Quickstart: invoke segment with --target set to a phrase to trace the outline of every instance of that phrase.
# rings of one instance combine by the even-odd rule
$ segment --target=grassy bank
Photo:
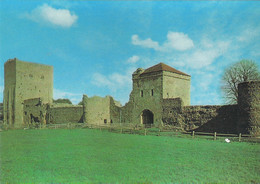
[[[85,129],[62,129],[50,130],[46,129],[44,130],[16,130],[0,132],[0,170],[2,183],[89,183],[135,183],[139,182],[146,183],[204,183],[208,182],[213,183],[260,183],[260,149],[259,144],[239,143],[237,142],[228,144],[222,141],[214,141],[196,138],[196,139],[168,137],[144,136],[112,133],[104,131]]]

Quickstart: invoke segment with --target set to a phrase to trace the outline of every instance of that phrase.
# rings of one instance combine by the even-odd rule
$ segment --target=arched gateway
[[[150,110],[146,109],[142,111],[141,116],[141,123],[146,125],[149,124],[153,124],[154,119],[154,115]]]

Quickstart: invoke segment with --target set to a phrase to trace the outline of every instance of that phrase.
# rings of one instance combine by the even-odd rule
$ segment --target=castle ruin
[[[23,109],[24,100],[41,97],[42,103],[46,104],[47,103],[52,103],[53,95],[53,67],[45,65],[21,61],[15,58],[16,59],[9,60],[5,63],[4,68],[4,98],[3,102],[4,106],[4,123],[18,127],[24,124],[23,115],[24,114]]]
[[[139,68],[132,74],[133,86],[130,96],[129,102],[122,106],[110,96],[103,97],[90,97],[83,95],[82,101],[84,105],[58,104],[53,103],[53,67],[45,65],[21,61],[15,58],[7,61],[5,64],[4,109],[4,124],[13,127],[19,127],[34,123],[39,124],[66,123],[83,123],[100,125],[117,123],[124,124],[132,124],[142,126],[150,125],[163,126],[168,124],[172,125],[181,130],[195,130],[211,132],[234,133],[246,133],[259,134],[260,120],[260,110],[259,106],[260,96],[260,81],[252,81],[239,84],[239,103],[235,105],[190,106],[190,84],[191,76],[175,69],[163,63],[158,64],[146,69]]]

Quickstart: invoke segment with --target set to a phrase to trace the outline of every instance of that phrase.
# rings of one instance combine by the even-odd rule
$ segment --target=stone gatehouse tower
[[[15,58],[7,61],[4,66],[4,123],[16,127],[20,127],[23,123],[23,106],[24,100],[35,98],[41,98],[43,103],[51,103],[53,98],[53,67],[41,64],[34,63],[21,61]]]
[[[133,89],[130,95],[130,99],[128,103],[122,108],[123,116],[123,122],[131,122],[135,124],[157,124],[157,125],[162,123],[163,106],[165,101],[177,98],[181,99],[184,106],[190,105],[190,76],[167,65],[162,62],[147,69],[143,69],[139,68],[134,72],[132,76],[133,84]]]

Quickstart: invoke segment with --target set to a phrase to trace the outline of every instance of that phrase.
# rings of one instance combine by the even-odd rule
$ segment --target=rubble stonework
[[[164,123],[173,125],[177,127],[182,130],[189,131],[193,130],[201,132],[211,132],[232,133],[236,133],[236,125],[238,118],[238,105],[228,105],[220,106],[220,105],[192,106],[169,105],[164,107],[163,118]]]
[[[238,131],[240,132],[253,134],[260,135],[260,81],[251,81],[247,82],[239,83],[238,87],[239,93],[238,103],[240,110],[240,117],[237,126]]]
[[[102,125],[106,124],[119,123],[120,121],[120,107],[121,107],[120,103],[115,101],[111,96],[107,96],[103,98],[101,97],[95,96],[90,98],[86,95],[84,95],[83,98],[83,110],[84,108],[83,118],[84,122],[90,124]]]
[[[0,103],[0,123],[4,122],[3,121],[3,103]]]
[[[53,67],[45,65],[21,61],[15,58],[16,59],[11,59],[7,61],[4,65],[4,101],[3,99],[4,107],[4,123],[10,126],[18,127],[24,124],[23,115],[23,106],[24,100],[35,98],[42,98],[42,103],[51,103],[53,98]]]
[[[188,131],[192,130],[209,132],[230,133],[246,133],[255,134],[259,133],[260,103],[260,81],[255,81],[239,84],[239,103],[235,105],[190,106],[190,76],[167,65],[160,63],[147,69],[138,68],[132,75],[133,84],[133,88],[130,94],[129,102],[122,106],[110,96],[103,97],[89,97],[83,94],[82,105],[60,104],[56,104],[52,102],[53,91],[53,67],[34,63],[24,62],[17,59],[9,60],[5,63],[4,115],[4,124],[16,127],[33,124],[72,123],[81,123],[101,125],[117,123],[124,124],[130,123],[136,125],[153,125],[157,126],[172,125],[178,129]]]
[[[48,124],[52,124],[71,123],[83,123],[83,106],[81,105],[76,105],[60,103],[61,104],[54,104],[48,105],[47,112],[47,118],[46,116],[47,122]]]
[[[24,100],[23,107],[23,121],[30,125],[33,124],[46,124],[47,105],[48,104],[43,104],[42,98],[34,98],[32,99]]]

